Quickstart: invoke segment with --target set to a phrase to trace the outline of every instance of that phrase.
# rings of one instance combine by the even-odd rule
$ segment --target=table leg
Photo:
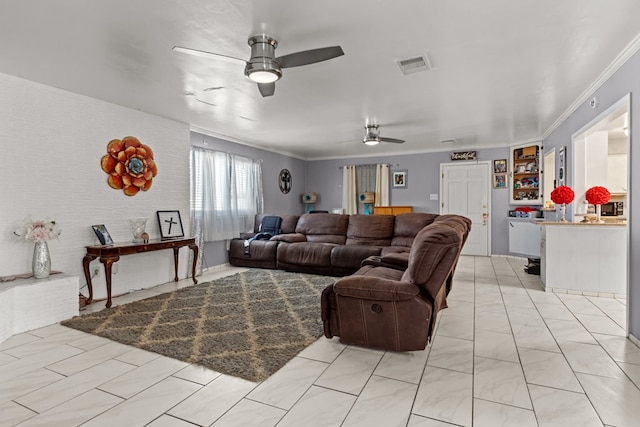
[[[90,255],[86,255],[83,259],[83,268],[89,294],[88,298],[86,301],[87,305],[91,303],[93,298],[92,280],[89,265],[91,261],[98,257]]]
[[[100,260],[104,265],[107,291],[107,302],[105,306],[109,309],[112,305],[111,296],[112,298],[112,281],[111,283],[112,267],[113,263],[118,261],[119,257],[101,257]]]
[[[194,283],[195,284],[199,283],[198,282],[196,278],[196,269],[199,251],[199,250],[198,246],[194,243],[195,244],[190,244],[189,247],[192,251],[193,253],[192,274],[192,279]]]
[[[174,281],[176,281],[177,282],[179,280],[178,275],[178,255],[180,247],[175,247],[173,248],[174,256],[174,270],[175,274]]]

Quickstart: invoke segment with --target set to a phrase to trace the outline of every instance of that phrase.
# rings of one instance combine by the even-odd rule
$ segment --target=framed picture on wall
[[[494,169],[494,173],[497,174],[502,173],[506,173],[507,171],[507,159],[499,159],[493,161]]]
[[[392,188],[397,189],[406,189],[407,187],[408,171],[406,170],[400,170],[396,171],[393,171],[391,176],[392,182]]]
[[[493,175],[494,179],[493,180],[493,187],[496,188],[507,188],[507,183],[506,185],[507,179],[507,174],[505,173],[498,173]]]

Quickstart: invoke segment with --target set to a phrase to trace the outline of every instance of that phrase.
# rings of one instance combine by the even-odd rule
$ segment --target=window
[[[263,211],[262,173],[260,161],[226,153],[193,147],[191,151],[190,161],[191,177],[191,214],[194,222],[199,222],[202,228],[204,241],[213,241],[231,239],[252,228],[255,214]]]

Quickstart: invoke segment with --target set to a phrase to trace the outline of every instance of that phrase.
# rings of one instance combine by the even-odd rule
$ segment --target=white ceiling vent
[[[395,61],[398,66],[403,74],[406,75],[418,72],[425,71],[430,71],[432,68],[430,63],[426,54],[421,56],[410,58],[398,60]]]

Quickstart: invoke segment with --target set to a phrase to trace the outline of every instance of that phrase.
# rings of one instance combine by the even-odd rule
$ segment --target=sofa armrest
[[[288,234],[279,234],[274,236],[269,240],[276,241],[286,242],[289,243],[306,242],[307,240],[305,235],[300,233],[290,233]]]
[[[404,252],[402,253],[391,253],[381,257],[381,261],[385,267],[386,266],[402,270],[406,270],[408,266],[409,258],[409,252]]]
[[[364,266],[370,265],[376,267],[386,267],[401,271],[405,271],[408,266],[409,252],[403,253],[393,253],[382,256],[371,256],[363,260],[361,265]]]
[[[339,279],[333,286],[336,296],[341,297],[348,297],[361,299],[387,301],[400,301],[414,299],[420,292],[420,288],[410,283],[369,276],[349,276]]]

